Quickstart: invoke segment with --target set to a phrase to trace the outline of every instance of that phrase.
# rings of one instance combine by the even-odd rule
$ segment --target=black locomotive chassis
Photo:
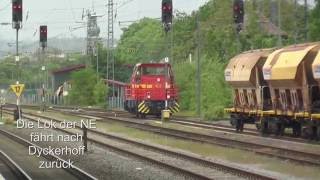
[[[161,115],[161,111],[165,109],[165,101],[155,101],[147,100],[143,103],[151,110],[146,114],[151,115]],[[124,106],[125,110],[131,113],[136,114],[140,112],[138,112],[138,108],[139,104],[143,101],[130,100],[126,100],[128,101],[125,101]],[[168,100],[168,107],[173,107],[177,101],[172,99],[173,100]]]

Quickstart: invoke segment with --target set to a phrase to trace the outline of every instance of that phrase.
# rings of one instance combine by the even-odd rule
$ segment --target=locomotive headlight
[[[169,95],[167,95],[167,99],[170,99],[172,97]]]
[[[150,99],[152,97],[149,95],[147,95],[147,98]]]
[[[165,84],[165,88],[168,89],[172,88],[171,87],[170,84],[166,82]]]

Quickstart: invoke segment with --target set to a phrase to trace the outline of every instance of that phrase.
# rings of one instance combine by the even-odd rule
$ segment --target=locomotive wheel
[[[140,113],[138,112],[136,112],[136,118],[140,118]]]
[[[146,114],[140,114],[141,119],[145,119],[146,118]]]
[[[141,119],[145,119],[146,118],[146,114],[144,114],[137,112],[136,114],[136,118]]]

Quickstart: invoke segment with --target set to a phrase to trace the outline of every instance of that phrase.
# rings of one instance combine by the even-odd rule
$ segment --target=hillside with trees
[[[175,71],[176,78],[180,91],[180,102],[183,110],[188,111],[194,114],[196,109],[196,61],[199,56],[201,65],[202,115],[208,118],[215,117],[220,117],[224,115],[223,108],[227,106],[231,103],[231,92],[224,80],[224,69],[229,59],[241,52],[254,49],[277,47],[277,46],[318,40],[319,26],[319,4],[313,9],[307,12],[309,15],[309,25],[306,33],[305,24],[305,14],[303,4],[296,4],[291,0],[285,0],[281,1],[281,28],[278,27],[278,16],[272,8],[277,7],[278,3],[274,1],[266,0],[257,1],[249,0],[245,2],[245,22],[243,31],[237,36],[232,14],[232,1],[218,0],[211,0],[203,6],[197,11],[189,15],[182,12],[176,12],[172,31],[167,34],[163,31],[159,20],[145,18],[133,24],[126,29],[123,34],[116,49],[116,62],[122,64],[134,64],[140,62],[156,61],[165,57],[170,57]],[[130,73],[117,78],[123,81],[128,81]],[[281,45],[278,36],[281,32]],[[306,40],[307,35],[310,39]]]

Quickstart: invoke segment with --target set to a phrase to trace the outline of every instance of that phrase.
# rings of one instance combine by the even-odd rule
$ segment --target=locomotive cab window
[[[142,74],[145,75],[151,75],[149,76],[158,75],[165,75],[165,67],[142,67]]]

